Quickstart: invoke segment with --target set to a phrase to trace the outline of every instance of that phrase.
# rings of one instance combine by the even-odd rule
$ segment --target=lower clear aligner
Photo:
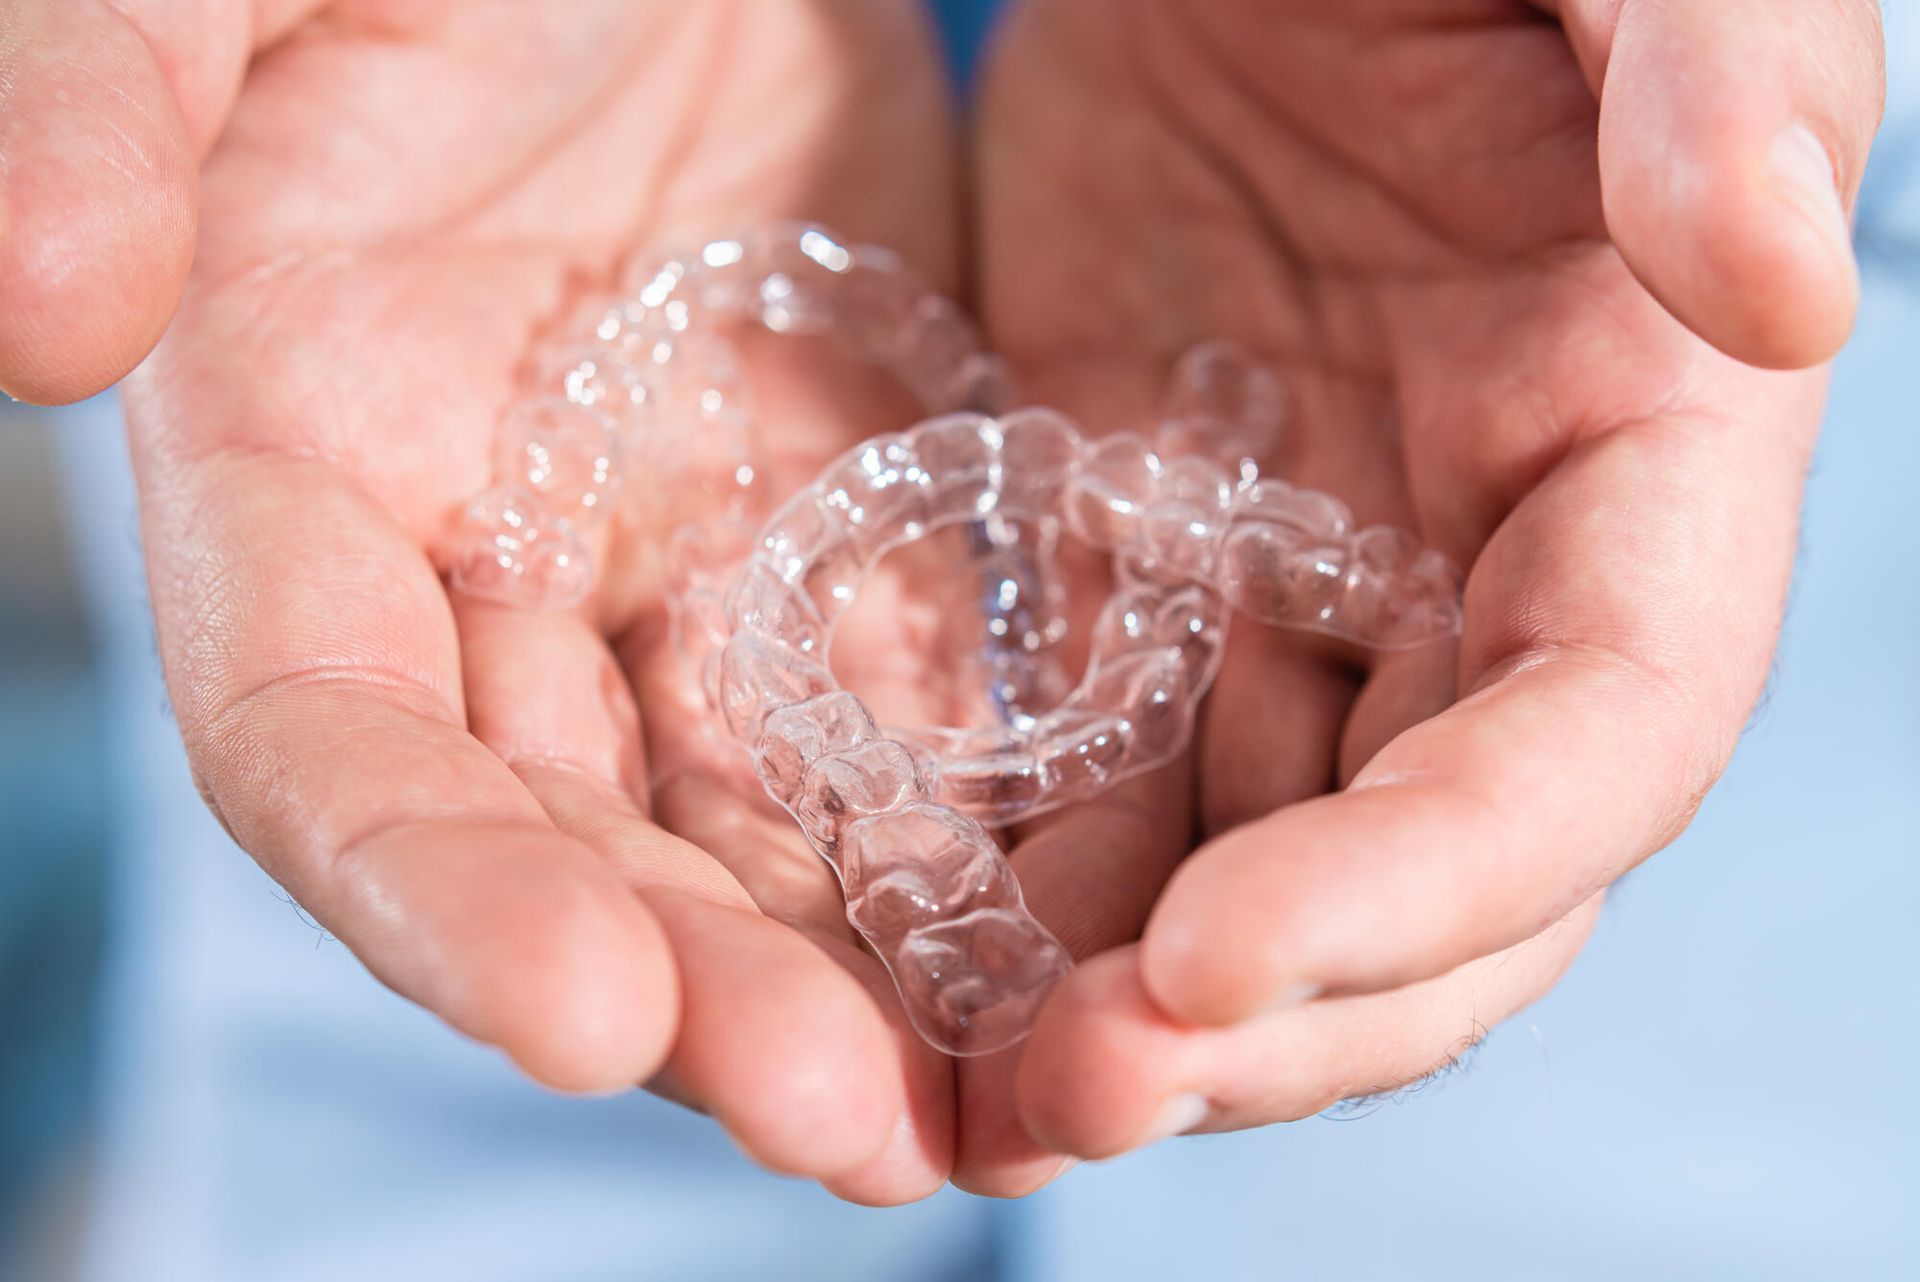
[[[1204,343],[1175,366],[1157,433],[1091,437],[1052,409],[946,413],[851,449],[755,528],[760,453],[732,351],[717,325],[745,318],[780,333],[826,334],[893,372],[933,410],[1012,404],[1007,375],[952,304],[924,290],[889,251],[848,244],[815,225],[786,225],[630,271],[628,295],[583,306],[569,334],[534,356],[535,393],[502,415],[495,487],[472,504],[444,552],[455,589],[535,609],[569,608],[592,591],[591,537],[620,503],[623,460],[643,457],[661,481],[646,498],[695,493],[719,518],[692,519],[673,535],[673,604],[682,652],[728,731],[750,751],[762,782],[841,878],[850,921],[889,968],[917,1031],[950,1055],[988,1054],[1023,1038],[1042,999],[1072,965],[1064,947],[1027,911],[1018,882],[989,829],[1095,796],[1182,753],[1219,662],[1232,612],[1378,649],[1418,646],[1459,631],[1461,575],[1449,560],[1392,526],[1358,528],[1337,498],[1258,474],[1284,426],[1285,400],[1274,373],[1232,343]],[[835,623],[887,551],[963,522],[972,527],[983,584],[1018,575],[1029,601],[985,602],[989,674],[1010,673],[1007,723],[979,729],[884,729],[834,679],[827,659]],[[1048,582],[1051,538],[1060,529],[1115,558],[1117,587],[1094,628],[1085,675],[1055,707],[1019,706],[1046,683],[1061,630],[1057,585]]]

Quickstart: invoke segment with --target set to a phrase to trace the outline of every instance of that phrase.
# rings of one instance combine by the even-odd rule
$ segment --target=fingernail
[[[1205,1097],[1195,1093],[1183,1093],[1171,1097],[1164,1102],[1151,1124],[1142,1132],[1133,1145],[1137,1150],[1190,1130],[1204,1120],[1211,1107]]]
[[[1773,185],[1777,193],[1795,208],[1819,233],[1844,247],[1850,246],[1851,234],[1832,157],[1817,135],[1807,126],[1794,124],[1775,136],[1769,155]]]

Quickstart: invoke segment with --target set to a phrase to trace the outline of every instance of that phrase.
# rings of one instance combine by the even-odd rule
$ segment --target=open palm
[[[1290,436],[1268,466],[1348,499],[1360,520],[1406,524],[1471,568],[1462,642],[1364,663],[1245,623],[1236,629],[1188,768],[1200,847],[1188,859],[1184,833],[1062,870],[1041,852],[1039,912],[1098,902],[1064,937],[1083,954],[1111,949],[1071,977],[1045,1010],[1018,1069],[1018,1114],[1045,1149],[1006,1129],[975,1182],[1019,1188],[1067,1153],[1104,1156],[1177,1129],[1223,1129],[1298,1116],[1429,1072],[1553,982],[1585,938],[1607,884],[1679,832],[1722,767],[1765,678],[1791,572],[1800,486],[1817,428],[1825,372],[1764,373],[1823,361],[1846,335],[1856,290],[1839,192],[1853,192],[1880,108],[1877,7],[1498,0],[1033,0],[1007,31],[985,92],[979,147],[980,307],[990,340],[1049,399],[1103,431],[1146,426],[1172,361],[1193,341],[1227,335],[1273,358],[1294,397]],[[1167,812],[1165,781],[1091,806],[1110,815]]]
[[[501,3],[309,4],[303,14],[230,13],[239,31],[191,33],[216,52],[252,31],[255,48],[233,103],[201,101],[220,77],[189,67],[172,117],[166,84],[119,86],[98,105],[105,141],[135,139],[148,184],[180,181],[195,136],[212,144],[201,171],[198,248],[177,317],[126,390],[160,642],[182,728],[207,800],[242,845],[385,982],[562,1088],[612,1090],[640,1081],[713,1113],[756,1158],[870,1201],[920,1197],[946,1180],[952,1143],[951,1065],[908,1031],[883,970],[850,933],[830,873],[778,813],[743,800],[663,638],[655,530],[626,530],[603,592],[578,614],[532,615],[447,596],[428,551],[466,499],[488,484],[494,426],[528,346],[576,297],[638,250],[806,215],[899,250],[930,281],[952,286],[955,166],[943,86],[916,13],[891,2]],[[900,426],[905,407],[816,385],[794,361],[754,349],[747,355],[787,484],[863,435]],[[868,688],[938,657],[910,614],[837,648],[843,676]],[[140,40],[110,9],[80,6],[97,31],[42,33],[123,55]],[[156,81],[183,56],[150,32],[162,52]],[[102,193],[78,188],[74,207],[98,206]]]

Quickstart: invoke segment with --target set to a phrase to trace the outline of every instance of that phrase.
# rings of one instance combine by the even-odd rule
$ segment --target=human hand
[[[951,1067],[907,1030],[880,965],[856,946],[827,869],[784,820],[740,802],[721,773],[660,627],[656,529],[613,548],[606,590],[578,614],[532,615],[448,597],[426,551],[454,511],[488,482],[493,427],[525,348],[581,278],[610,271],[629,251],[804,214],[898,249],[937,285],[953,283],[952,157],[939,77],[913,7],[890,0],[568,4],[229,0],[194,12],[143,0],[12,0],[4,12],[0,383],[47,401],[96,391],[137,361],[180,305],[163,342],[126,387],[161,655],[188,750],[206,799],[242,846],[383,981],[556,1087],[603,1091],[642,1081],[717,1116],[750,1155],[863,1200],[906,1201],[944,1182],[952,1145]],[[800,474],[877,424],[774,361],[752,371],[777,406],[782,464]],[[882,681],[914,654],[914,639],[877,634],[835,652],[853,681]]]
[[[1423,1076],[1552,984],[1586,938],[1607,885],[1680,832],[1723,767],[1766,676],[1792,568],[1798,505],[1832,356],[1848,332],[1858,293],[1846,218],[1878,122],[1884,82],[1877,6],[1869,0],[1722,5],[1709,0],[1219,0],[1031,0],[1010,23],[984,91],[979,147],[980,304],[989,337],[1039,393],[1098,431],[1145,427],[1172,360],[1192,342],[1226,335],[1276,359],[1295,399],[1291,438],[1270,463],[1283,475],[1347,498],[1362,520],[1406,524],[1471,568],[1461,643],[1351,664],[1295,637],[1236,627],[1183,780],[1154,779],[1044,823],[1013,856],[1034,908],[1086,962],[1054,995],[1018,1059],[965,1066],[959,1182],[987,1191],[1022,1192],[1060,1170],[1059,1153],[1106,1157],[1181,1129],[1224,1130],[1294,1118]],[[1180,796],[1190,786],[1201,843],[1188,855]],[[1094,858],[1087,835],[1131,833]]]

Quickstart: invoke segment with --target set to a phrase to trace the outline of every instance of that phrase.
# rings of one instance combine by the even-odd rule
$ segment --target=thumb
[[[0,390],[24,399],[57,404],[104,390],[139,362],[159,339],[181,297],[193,254],[198,160],[223,125],[252,49],[313,7],[314,0],[204,0],[191,6],[159,0],[0,0]]]
[[[1825,362],[1845,343],[1858,302],[1858,275],[1851,244],[1850,211],[1885,102],[1884,42],[1875,0],[1556,0],[1571,41],[1601,100],[1600,167],[1607,227],[1637,278],[1680,320],[1731,356],[1763,367],[1796,368]]]

